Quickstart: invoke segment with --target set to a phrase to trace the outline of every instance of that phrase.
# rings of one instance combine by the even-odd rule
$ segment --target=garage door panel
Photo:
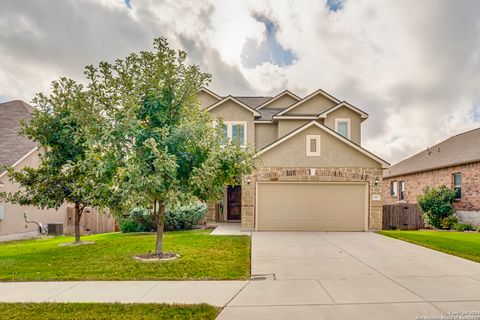
[[[363,231],[365,227],[365,211],[366,199],[365,184],[352,184],[330,183],[321,184],[311,183],[259,183],[257,187],[257,230],[318,230],[341,231]]]

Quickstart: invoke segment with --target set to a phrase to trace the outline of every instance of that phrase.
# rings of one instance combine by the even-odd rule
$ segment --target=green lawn
[[[28,319],[63,320],[78,319],[93,320],[142,319],[146,320],[150,319],[215,319],[221,309],[206,304],[194,305],[176,305],[154,304],[121,304],[99,303],[0,303],[0,315],[1,319],[18,320]]]
[[[435,231],[379,231],[380,234],[420,245],[443,252],[457,256],[474,261],[480,262],[480,233]]]
[[[166,232],[164,236],[164,251],[169,252],[175,252],[182,256],[178,259],[173,261],[155,262],[141,262],[133,259],[134,255],[147,253],[154,250],[155,240],[155,235],[146,233],[126,234],[117,233],[103,234],[81,237],[86,241],[95,241],[94,244],[67,247],[57,245],[60,243],[71,242],[74,238],[63,236],[52,238],[17,241],[0,244],[0,281],[89,280],[111,280],[210,279],[214,280],[227,279],[248,279],[250,275],[250,236],[209,236],[209,230],[196,230],[194,231]]]

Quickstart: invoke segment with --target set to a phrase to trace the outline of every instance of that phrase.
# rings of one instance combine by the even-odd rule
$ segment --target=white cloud
[[[286,88],[303,95],[319,88],[325,89],[341,99],[347,100],[368,112],[371,116],[364,124],[363,141],[365,146],[393,163],[451,135],[480,125],[472,107],[480,102],[480,2],[464,0],[393,1],[356,0],[344,1],[340,10],[333,12],[322,1],[214,0],[207,1],[155,0],[131,0],[131,9],[121,0],[85,0],[41,1],[3,1],[0,10],[0,97],[30,101],[35,92],[48,90],[50,81],[62,75],[81,78],[84,65],[123,56],[129,52],[150,49],[153,37],[166,36],[172,45],[186,50],[192,62],[200,64],[204,70],[213,74],[212,88],[222,94],[274,94]],[[265,16],[277,26],[276,39],[282,47],[293,52],[295,59],[291,65],[278,66],[270,62],[264,62],[254,68],[242,66],[242,48],[251,38],[259,45],[265,38],[265,25],[254,18],[256,14]]]

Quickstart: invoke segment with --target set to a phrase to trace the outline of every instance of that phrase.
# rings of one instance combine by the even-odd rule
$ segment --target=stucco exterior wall
[[[199,100],[201,108],[205,108],[219,101],[219,100],[214,97],[211,95],[205,92],[202,91],[198,93],[197,99]]]
[[[296,181],[307,182],[367,182],[368,192],[369,196],[368,203],[368,228],[374,230],[381,229],[382,225],[382,206],[383,202],[382,195],[382,171],[380,167],[363,168],[359,167],[353,168],[331,167],[316,167],[314,176],[310,168],[294,167],[262,167],[252,175],[244,178],[242,185],[242,229],[249,230],[255,229],[255,197],[256,199],[255,189],[256,183],[260,181],[287,181],[292,182]],[[374,184],[376,179],[378,179],[378,184]]]
[[[278,127],[276,140],[295,130],[311,121],[312,120],[297,120],[287,119],[283,120],[278,120],[277,127],[278,125]]]
[[[267,105],[266,108],[277,109],[284,109],[292,104],[297,102],[297,100],[287,94],[284,95],[273,102]]]
[[[289,111],[283,115],[317,115],[336,105],[336,103],[320,94],[318,94]]]
[[[263,166],[268,167],[344,167],[358,168],[377,167],[381,168],[381,164],[361,153],[357,150],[335,137],[316,126],[313,126],[285,141],[274,148],[267,151],[260,156]],[[320,135],[320,156],[306,156],[306,135]]]
[[[221,118],[225,121],[245,121],[247,124],[247,144],[254,145],[255,139],[254,116],[252,112],[232,101],[226,101],[226,102],[211,110],[210,112],[212,119],[217,119]]]
[[[27,214],[28,220],[31,220],[39,222],[43,224],[54,223],[66,223],[66,204],[62,205],[58,210],[50,209],[40,209],[30,206],[23,206],[0,202],[0,206],[3,206],[4,210],[4,219],[0,221],[0,236],[10,235],[11,236],[16,235],[20,237],[24,234],[30,236],[34,236],[38,230],[38,227],[34,224],[25,224],[24,215],[25,211]],[[27,166],[32,167],[38,167],[39,163],[38,155],[40,151],[35,151],[22,161],[16,168],[17,170]],[[14,184],[9,181],[7,175],[0,178],[0,192],[15,192],[20,187],[16,184]]]
[[[346,107],[342,107],[328,114],[324,121],[325,125],[335,131],[335,119],[350,119],[350,139],[357,144],[361,146],[361,118],[359,114]]]
[[[258,151],[259,150],[278,139],[277,138],[278,132],[277,134],[278,127],[276,124],[270,123],[256,123],[255,126],[255,147]]]
[[[416,197],[423,193],[423,189],[428,186],[430,187],[444,185],[449,187],[453,187],[453,182],[452,173],[462,173],[462,199],[454,202],[455,211],[480,211],[480,162],[473,163],[455,166],[412,174],[388,178],[384,178],[384,182],[383,192],[386,204],[392,204],[397,203],[399,199],[390,195],[390,181],[405,181],[405,202],[416,203]]]

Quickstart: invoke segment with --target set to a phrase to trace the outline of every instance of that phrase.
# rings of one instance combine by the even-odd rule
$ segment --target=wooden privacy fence
[[[115,218],[111,215],[107,213],[102,213],[95,210],[91,208],[85,208],[80,221],[80,228],[81,234],[92,234],[113,232],[118,231]],[[75,211],[74,207],[68,207],[67,212],[66,223],[64,229],[64,234],[74,234],[74,221]]]
[[[420,210],[416,204],[394,204],[392,205],[383,205],[382,211],[383,216],[382,221],[382,229],[386,230],[390,229],[413,230],[424,228],[425,226],[422,216],[422,214]]]

